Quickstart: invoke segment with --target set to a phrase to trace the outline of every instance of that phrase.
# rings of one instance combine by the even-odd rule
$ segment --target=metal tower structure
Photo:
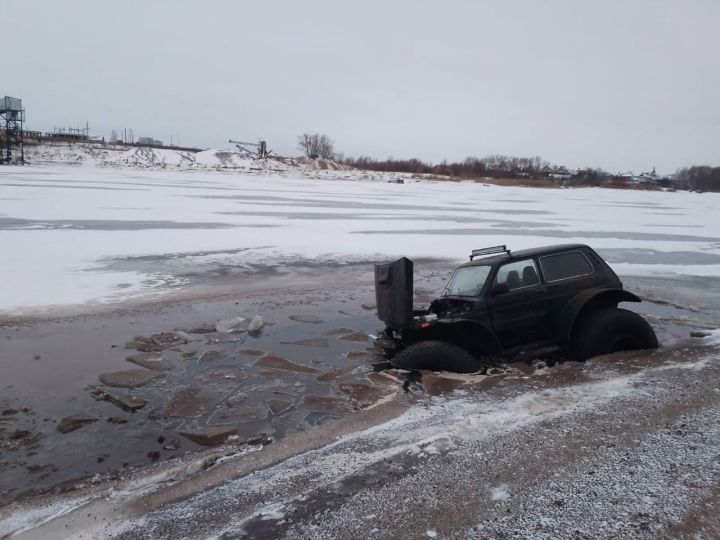
[[[25,112],[23,108],[21,99],[6,96],[0,100],[0,131],[4,137],[2,148],[0,148],[0,163],[4,163],[9,164],[14,161],[18,161],[16,155],[19,150],[19,163],[24,165],[24,142],[23,138],[24,130],[23,125],[25,117]]]
[[[259,158],[266,158],[271,153],[267,149],[267,145],[266,140],[260,139],[258,143],[244,142],[234,140],[230,139],[229,142],[235,144],[240,150],[248,152],[253,152],[245,147],[248,146],[257,147],[257,153]]]

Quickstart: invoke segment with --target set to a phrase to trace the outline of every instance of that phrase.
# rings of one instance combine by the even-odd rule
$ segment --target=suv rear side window
[[[591,274],[594,272],[594,268],[585,256],[578,251],[546,256],[540,258],[540,265],[547,282],[557,281]]]
[[[532,259],[519,261],[505,264],[499,268],[496,278],[496,283],[507,283],[509,290],[513,290],[540,284],[535,264]]]

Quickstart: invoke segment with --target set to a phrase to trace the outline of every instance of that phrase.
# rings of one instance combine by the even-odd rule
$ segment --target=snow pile
[[[248,153],[216,149],[203,150],[198,152],[187,150],[138,146],[130,147],[119,145],[105,145],[85,143],[46,143],[38,145],[27,145],[26,150],[26,159],[31,164],[81,164],[99,167],[127,167],[131,168],[192,170],[205,169],[233,169],[242,172],[263,172],[282,173],[292,168],[277,160],[262,160]]]
[[[82,143],[44,143],[37,145],[26,145],[25,151],[26,160],[31,164],[50,164],[54,163],[73,164],[83,164],[95,166],[121,166],[153,168],[182,167],[194,163],[193,152],[161,148],[139,147],[129,147],[117,145],[106,145]]]
[[[255,154],[244,151],[221,149],[210,149],[198,151],[139,146],[131,147],[122,145],[76,142],[53,142],[26,146],[25,155],[28,163],[34,165],[63,164],[102,167],[191,171],[198,170],[235,171],[244,174],[306,177],[315,178],[394,182],[400,179],[409,180],[419,176],[402,173],[359,171],[331,160],[275,157],[260,159]]]
[[[271,158],[265,159],[261,159],[251,153],[217,149],[208,149],[196,153],[192,156],[193,160],[192,164],[188,165],[186,169],[225,169],[235,170],[246,173],[265,174],[284,174],[293,169],[281,161]]]
[[[496,487],[491,490],[490,497],[491,501],[506,501],[511,498],[509,486],[506,484],[502,484]]]
[[[318,158],[319,159],[297,158],[284,158],[282,162],[302,170],[321,171],[349,171],[354,169],[346,165],[330,160]]]

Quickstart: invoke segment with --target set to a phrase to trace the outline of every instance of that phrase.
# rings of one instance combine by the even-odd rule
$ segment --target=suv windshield
[[[489,266],[477,265],[479,266],[470,266],[457,269],[446,286],[443,296],[477,296],[480,292],[488,277],[491,267]]]

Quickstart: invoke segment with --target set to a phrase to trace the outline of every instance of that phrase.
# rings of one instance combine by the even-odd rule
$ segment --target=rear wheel
[[[628,310],[617,308],[610,308],[596,311],[587,316],[575,333],[572,344],[572,358],[577,361],[583,361],[596,356],[621,351],[658,348],[658,342],[654,331],[645,319],[636,313]]]
[[[390,361],[393,366],[397,368],[411,370],[443,370],[464,373],[471,373],[479,370],[481,365],[478,359],[464,349],[449,342],[432,340],[419,342],[405,348],[393,357]]]

